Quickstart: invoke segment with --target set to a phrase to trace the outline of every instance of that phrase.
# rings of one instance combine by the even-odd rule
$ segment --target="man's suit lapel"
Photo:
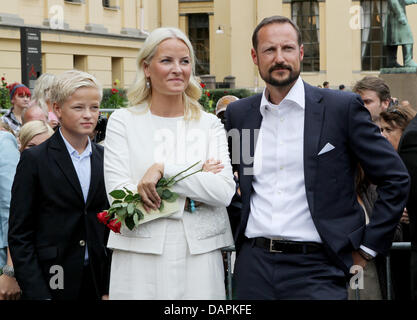
[[[52,154],[58,166],[74,189],[82,201],[84,202],[81,186],[76,172],[70,156],[63,140],[58,129],[51,138],[50,143],[51,154]]]
[[[91,176],[89,189],[87,199],[87,203],[87,207],[92,200],[95,193],[98,188],[98,186],[100,179],[103,174],[102,167],[102,157],[94,143],[91,143],[92,148],[91,161]]]
[[[313,196],[315,180],[316,179],[318,150],[323,123],[324,115],[324,105],[322,101],[322,95],[318,89],[311,86],[304,82],[305,90],[305,111],[304,134],[304,165],[305,185],[308,203],[310,208],[310,212],[314,213],[314,205]]]
[[[245,153],[249,156],[254,156],[258,135],[257,133],[260,128],[262,120],[262,116],[260,112],[260,106],[262,95],[261,95],[256,99],[253,100],[251,104],[247,113],[245,113],[244,124],[242,127],[242,130],[246,129],[247,131],[249,128],[249,135],[247,135],[241,132],[241,153]],[[241,178],[241,186],[247,189],[249,195],[251,190],[252,185],[253,175],[253,160],[246,164],[242,156],[240,160],[242,161],[241,165],[243,169],[242,170],[240,180]],[[245,136],[246,138],[250,136],[250,141],[246,141]],[[247,150],[248,146],[249,142],[249,150]]]

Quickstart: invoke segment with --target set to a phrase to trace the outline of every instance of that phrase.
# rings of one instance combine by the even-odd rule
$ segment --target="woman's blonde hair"
[[[101,102],[102,96],[102,87],[94,76],[88,73],[78,70],[69,70],[57,76],[55,80],[52,85],[50,92],[51,92],[50,99],[51,103],[56,103],[60,106],[78,89],[84,87],[96,88],[99,92]]]
[[[46,123],[44,121],[38,120],[34,120],[28,122],[22,126],[18,136],[20,141],[20,152],[22,152],[27,146],[32,139],[36,136],[40,134],[47,133],[51,136],[52,136],[54,132],[52,128]]]
[[[32,100],[37,102],[40,107],[47,113],[49,112],[49,108],[48,107],[47,102],[51,100],[51,88],[53,84],[56,79],[56,76],[52,74],[46,73],[44,73],[36,80],[32,98]]]
[[[195,57],[192,45],[186,35],[180,29],[169,27],[162,28],[157,28],[150,33],[138,54],[137,59],[137,70],[135,80],[128,90],[127,95],[130,107],[142,104],[146,102],[149,105],[152,93],[151,89],[146,86],[147,81],[144,70],[144,63],[149,65],[157,50],[160,43],[168,39],[178,39],[184,42],[184,43],[189,49],[192,68],[192,73],[190,77],[189,83],[183,94],[184,110],[184,120],[190,120],[199,119],[202,108],[198,101],[201,96],[202,90],[200,85],[195,76]]]

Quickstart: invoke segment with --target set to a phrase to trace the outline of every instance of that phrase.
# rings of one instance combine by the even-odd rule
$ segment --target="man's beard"
[[[261,78],[267,83],[273,86],[278,87],[286,87],[288,86],[297,80],[300,74],[300,69],[294,71],[291,66],[289,66],[281,64],[276,64],[269,69],[267,74],[265,75],[261,73]],[[279,70],[280,69],[286,69],[290,71],[288,77],[282,80],[278,80],[272,77],[271,73],[275,70]]]

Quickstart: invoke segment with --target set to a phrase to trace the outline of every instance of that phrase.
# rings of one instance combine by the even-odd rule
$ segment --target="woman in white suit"
[[[198,102],[202,90],[194,75],[194,53],[191,43],[180,30],[173,28],[158,28],[149,35],[138,55],[136,80],[128,92],[130,107],[115,111],[109,119],[106,134],[104,160],[104,173],[107,192],[124,187],[141,195],[146,211],[158,208],[161,201],[154,187],[161,177],[169,178],[200,160],[199,169],[204,164],[203,171],[186,178],[173,186],[172,191],[178,193],[179,210],[166,218],[157,219],[140,225],[131,231],[122,226],[121,234],[111,233],[107,246],[113,249],[110,283],[110,299],[225,299],[224,272],[220,249],[234,244],[226,209],[235,191],[235,187],[224,128],[219,119],[203,111]],[[187,211],[186,198],[201,203],[194,212]]]

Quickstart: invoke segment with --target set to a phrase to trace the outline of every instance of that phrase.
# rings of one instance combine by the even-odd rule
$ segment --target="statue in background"
[[[417,0],[388,0],[388,9],[386,23],[384,29],[384,44],[387,49],[387,68],[398,67],[403,67],[397,63],[397,49],[399,45],[401,45],[403,54],[404,67],[417,67],[417,63],[413,61],[413,37],[406,15],[406,5],[417,4]]]

